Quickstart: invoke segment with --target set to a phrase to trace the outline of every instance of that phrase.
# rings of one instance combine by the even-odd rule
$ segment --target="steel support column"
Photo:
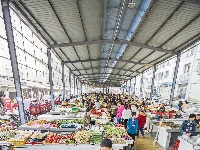
[[[1,5],[2,3],[2,8],[4,21],[5,25],[6,32],[8,45],[10,56],[12,68],[13,75],[16,92],[16,99],[18,103],[18,107],[20,119],[21,124],[23,125],[26,123],[25,119],[24,108],[22,97],[21,85],[19,73],[18,64],[17,59],[15,46],[13,34],[12,24],[10,15],[9,2],[8,0],[2,0]],[[1,30],[3,30],[2,28]]]
[[[152,100],[154,89],[155,76],[156,70],[156,65],[154,65],[153,73],[152,82],[151,88],[150,99]]]
[[[52,75],[52,71],[51,58],[51,52],[48,48],[47,52],[48,60],[49,77],[50,88],[50,92],[52,107],[52,111],[55,111],[54,103],[53,88],[53,81],[52,77],[53,79]]]
[[[141,79],[140,92],[140,98],[144,97],[143,96],[143,73],[142,71]]]
[[[126,95],[125,93],[126,96],[128,91],[128,86],[126,81],[126,86],[125,91]]]
[[[134,88],[134,97],[136,97],[136,78],[135,76]]]
[[[73,86],[74,88],[74,97],[76,93],[75,92],[76,91],[75,84],[75,75],[73,76],[74,82],[74,86]]]
[[[65,81],[64,68],[64,63],[62,63],[62,76],[63,90],[63,100],[65,100],[65,92],[66,94],[65,85]]]
[[[131,86],[131,80],[130,80],[129,93],[129,97],[131,94],[131,88],[132,84]]]
[[[70,100],[71,98],[72,93],[71,86],[72,88],[71,83],[71,72],[69,72],[69,80],[70,92]]]
[[[81,97],[83,94],[83,86],[81,82]]]
[[[79,95],[78,92],[78,79],[76,79],[76,84],[77,96]]]
[[[176,64],[174,74],[172,86],[170,97],[169,105],[172,106],[172,102],[174,98],[174,93],[176,84],[176,80],[177,78],[179,65],[181,56],[181,53],[178,53],[177,56]]]

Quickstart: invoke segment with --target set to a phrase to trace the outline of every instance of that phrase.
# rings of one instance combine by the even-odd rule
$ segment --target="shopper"
[[[117,123],[121,124],[122,122],[121,123],[122,113],[125,108],[123,103],[121,102],[119,102],[118,105],[119,106],[117,112]]]
[[[106,138],[104,139],[103,139],[100,145],[100,148],[96,149],[99,150],[113,150],[112,147],[112,143],[111,139]]]
[[[190,136],[193,135],[193,134],[196,130],[196,124],[195,120],[196,116],[195,114],[190,114],[189,117],[189,119],[184,121],[183,122],[180,128],[180,135],[186,135]]]
[[[195,121],[198,126],[200,123],[200,114],[197,114],[196,117]]]
[[[182,116],[180,112],[181,111],[177,111],[174,117],[176,118],[174,119],[178,118],[182,118]]]
[[[86,113],[83,119],[83,123],[84,127],[88,127],[88,125],[89,125],[91,121],[91,116],[90,118],[91,112],[89,108],[88,110],[87,108]]]
[[[146,123],[146,116],[147,116],[144,110],[140,110],[139,112],[138,119],[138,138],[139,136],[139,130],[141,133],[143,138],[145,138],[144,134],[144,130],[143,130]]]
[[[165,112],[166,108],[165,110],[165,104],[163,103],[160,105],[159,112]]]
[[[182,111],[182,105],[183,105],[182,101],[179,101],[178,105],[179,109],[179,111]]]
[[[131,116],[131,111],[128,107],[128,105],[125,105],[125,108],[122,113],[122,118],[124,127],[127,128],[127,122],[128,120]]]
[[[95,105],[96,109],[100,109],[101,107],[101,105],[98,99],[95,103]]]
[[[188,103],[189,102],[185,101],[182,106],[182,110],[184,111],[188,109]]]
[[[127,132],[129,135],[129,137],[130,135],[135,142],[135,136],[137,136],[138,130],[138,119],[136,117],[136,113],[134,112],[132,112],[132,117],[128,119],[127,124]],[[133,150],[134,148],[134,142],[131,146],[131,149],[129,150]]]
[[[142,106],[145,106],[145,100],[146,99],[142,98],[141,103]]]

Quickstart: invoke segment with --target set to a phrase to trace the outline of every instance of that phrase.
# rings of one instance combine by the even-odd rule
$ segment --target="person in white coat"
[[[128,105],[126,105],[125,108],[122,113],[123,124],[126,129],[127,127],[127,122],[129,118],[130,118],[132,113],[131,111],[132,110],[128,108]]]

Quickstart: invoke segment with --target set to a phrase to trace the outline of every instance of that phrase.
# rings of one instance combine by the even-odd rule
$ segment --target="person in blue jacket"
[[[136,112],[132,112],[132,117],[128,119],[127,124],[127,133],[128,133],[131,138],[132,136],[132,138],[135,142],[135,136],[137,136],[138,130],[138,119],[136,117]],[[133,150],[134,148],[134,144],[132,144],[130,150]]]
[[[195,114],[190,114],[189,116],[189,120],[187,120],[183,121],[183,122],[180,128],[180,135],[186,135],[191,136],[196,130],[196,124],[195,120],[196,116]]]

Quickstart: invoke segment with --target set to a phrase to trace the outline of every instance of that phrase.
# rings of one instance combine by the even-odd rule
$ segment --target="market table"
[[[199,145],[195,145],[191,142],[188,140],[181,138],[183,137],[179,137],[177,138],[181,141],[180,142],[178,150],[200,150],[200,146]]]
[[[159,131],[158,130],[157,125],[153,124],[160,121],[156,120],[153,120],[149,118],[147,118],[147,124],[146,122],[147,126],[147,131],[150,133]],[[174,122],[174,124],[183,124],[181,123],[185,120],[187,120],[187,118],[180,118],[178,119],[164,119],[163,123],[164,122]]]
[[[0,116],[0,119],[5,120],[9,120],[10,118],[10,116],[4,115],[5,116]]]
[[[53,120],[57,120],[55,119],[59,120],[63,120],[66,119],[67,120],[80,119],[84,117],[71,117],[64,115],[52,115],[44,114],[39,116],[38,115],[37,119],[42,120],[50,121]]]
[[[164,127],[161,127],[159,131],[158,138],[158,144],[164,148],[164,149],[168,149],[172,147],[173,147],[174,142],[175,142],[180,134],[180,129],[168,129]],[[193,134],[196,135],[200,133],[200,129],[197,129],[195,133]]]
[[[99,145],[94,145],[86,144],[83,144],[79,145],[42,145],[26,146],[16,147],[15,149],[17,150],[21,149],[26,150],[33,149],[42,150],[46,149],[51,150],[59,149],[60,150],[60,149],[71,150],[77,150],[81,149],[79,150],[83,149],[86,150],[84,149],[91,150],[96,150],[101,146]],[[126,144],[113,144],[113,149],[116,150],[122,150],[123,148],[129,146]]]
[[[60,132],[58,133],[63,132],[75,132],[78,130],[75,128],[38,128],[25,125],[23,125],[17,128],[20,130],[31,130],[35,131],[35,130],[43,132],[49,132],[47,131],[51,132],[56,132],[56,133]]]

